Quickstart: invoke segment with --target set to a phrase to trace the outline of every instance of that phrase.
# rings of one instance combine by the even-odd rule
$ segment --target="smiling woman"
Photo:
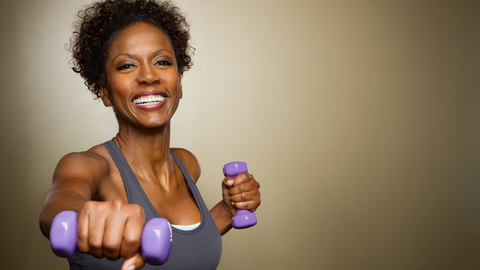
[[[177,7],[168,2],[142,1],[103,1],[86,8],[78,13],[80,19],[77,23],[77,28],[72,38],[73,70],[79,73],[85,79],[85,83],[92,92],[99,97],[100,95],[100,86],[106,84],[106,71],[104,67],[107,53],[112,41],[118,33],[127,27],[137,22],[147,22],[162,30],[169,38],[177,64],[179,76],[182,76],[184,72],[190,69],[192,65],[191,58],[191,48],[188,43],[190,39],[189,28],[189,24],[181,14]]]
[[[135,123],[140,127],[160,127],[168,123],[175,112],[182,95],[181,83],[177,68],[177,64],[173,48],[166,34],[157,27],[145,22],[141,22],[128,27],[116,36],[106,57],[105,65],[107,81],[107,86],[102,85],[100,95],[105,105],[114,104],[114,110],[120,125],[120,130],[126,129],[126,122]]]
[[[78,252],[69,259],[71,269],[215,269],[219,264],[222,248],[221,236],[232,228],[231,218],[239,208],[254,211],[260,204],[259,184],[250,173],[241,173],[234,179],[226,176],[222,185],[222,200],[209,211],[206,206],[196,186],[200,173],[200,167],[195,155],[184,149],[170,147],[170,122],[177,109],[183,94],[181,80],[184,71],[190,68],[188,23],[172,3],[141,0],[99,1],[78,14],[80,18],[72,43],[75,70],[83,77],[88,88],[108,106],[112,106],[119,125],[118,133],[113,139],[83,152],[68,154],[61,159],[54,172],[53,185],[46,199],[40,217],[40,226],[44,236],[49,237],[54,217],[67,209],[78,213]],[[144,256],[139,250],[143,226],[148,221],[156,217],[166,218],[173,227],[173,244],[169,259],[163,266],[148,265]]]

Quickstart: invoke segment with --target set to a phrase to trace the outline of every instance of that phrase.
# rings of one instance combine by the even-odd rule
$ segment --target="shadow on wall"
[[[0,5],[0,35],[0,55],[3,63],[0,68],[2,98],[0,100],[0,139],[0,172],[2,176],[0,183],[1,216],[0,231],[0,255],[2,259],[2,269],[68,269],[66,260],[58,258],[48,249],[50,243],[40,232],[38,218],[47,190],[56,163],[65,152],[59,153],[58,136],[66,136],[55,132],[75,124],[75,118],[57,119],[65,110],[58,109],[58,95],[53,93],[64,93],[76,99],[72,85],[59,85],[59,68],[68,68],[68,59],[63,57],[66,53],[64,47],[70,33],[70,25],[63,23],[62,16],[67,17],[70,22],[77,6],[59,1],[3,1]],[[56,12],[52,5],[62,11],[62,4],[69,7],[64,9],[72,12]],[[81,132],[77,132],[77,136],[70,136],[74,145]],[[83,87],[82,83],[78,80],[78,86]],[[69,35],[63,35],[64,30]],[[49,90],[56,88],[57,92]],[[77,110],[76,114],[83,113]],[[57,21],[62,21],[60,26]]]
[[[28,125],[29,119],[28,104],[21,103],[25,77],[21,76],[24,63],[18,61],[21,53],[17,45],[19,41],[19,30],[12,26],[17,19],[14,10],[19,6],[13,2],[1,3],[0,14],[0,35],[5,38],[0,39],[0,53],[3,63],[0,67],[2,96],[0,100],[0,121],[2,126],[0,130],[0,171],[2,178],[0,182],[1,211],[2,221],[0,225],[0,237],[2,241],[0,252],[5,269],[28,269],[28,263],[25,259],[26,253],[30,251],[32,245],[38,245],[31,240],[38,237],[38,221],[34,218],[37,214],[32,207],[32,190],[36,188],[31,185],[30,177],[31,157]]]

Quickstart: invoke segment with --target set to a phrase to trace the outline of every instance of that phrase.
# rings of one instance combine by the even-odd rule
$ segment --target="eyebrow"
[[[119,54],[115,57],[112,59],[111,63],[112,65],[115,60],[116,59],[120,56],[124,55],[132,58],[135,58],[135,56],[129,53],[121,53]],[[161,52],[165,51],[173,55],[174,58],[175,56],[176,55],[169,50],[167,49],[160,49],[156,51],[152,54],[155,55],[156,55],[160,53]]]

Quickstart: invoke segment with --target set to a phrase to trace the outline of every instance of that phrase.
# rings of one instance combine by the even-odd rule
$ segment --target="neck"
[[[163,184],[168,185],[169,179],[175,179],[175,174],[173,160],[170,155],[170,123],[156,129],[143,129],[135,128],[120,124],[119,131],[113,140],[118,146],[137,176],[139,178],[155,180]]]

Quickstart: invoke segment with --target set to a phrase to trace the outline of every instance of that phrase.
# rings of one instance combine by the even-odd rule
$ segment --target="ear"
[[[100,97],[102,100],[105,107],[107,107],[111,106],[111,100],[110,100],[107,87],[106,87],[102,85],[100,91]]]
[[[183,95],[183,90],[181,80],[179,83],[179,98],[182,99]]]

